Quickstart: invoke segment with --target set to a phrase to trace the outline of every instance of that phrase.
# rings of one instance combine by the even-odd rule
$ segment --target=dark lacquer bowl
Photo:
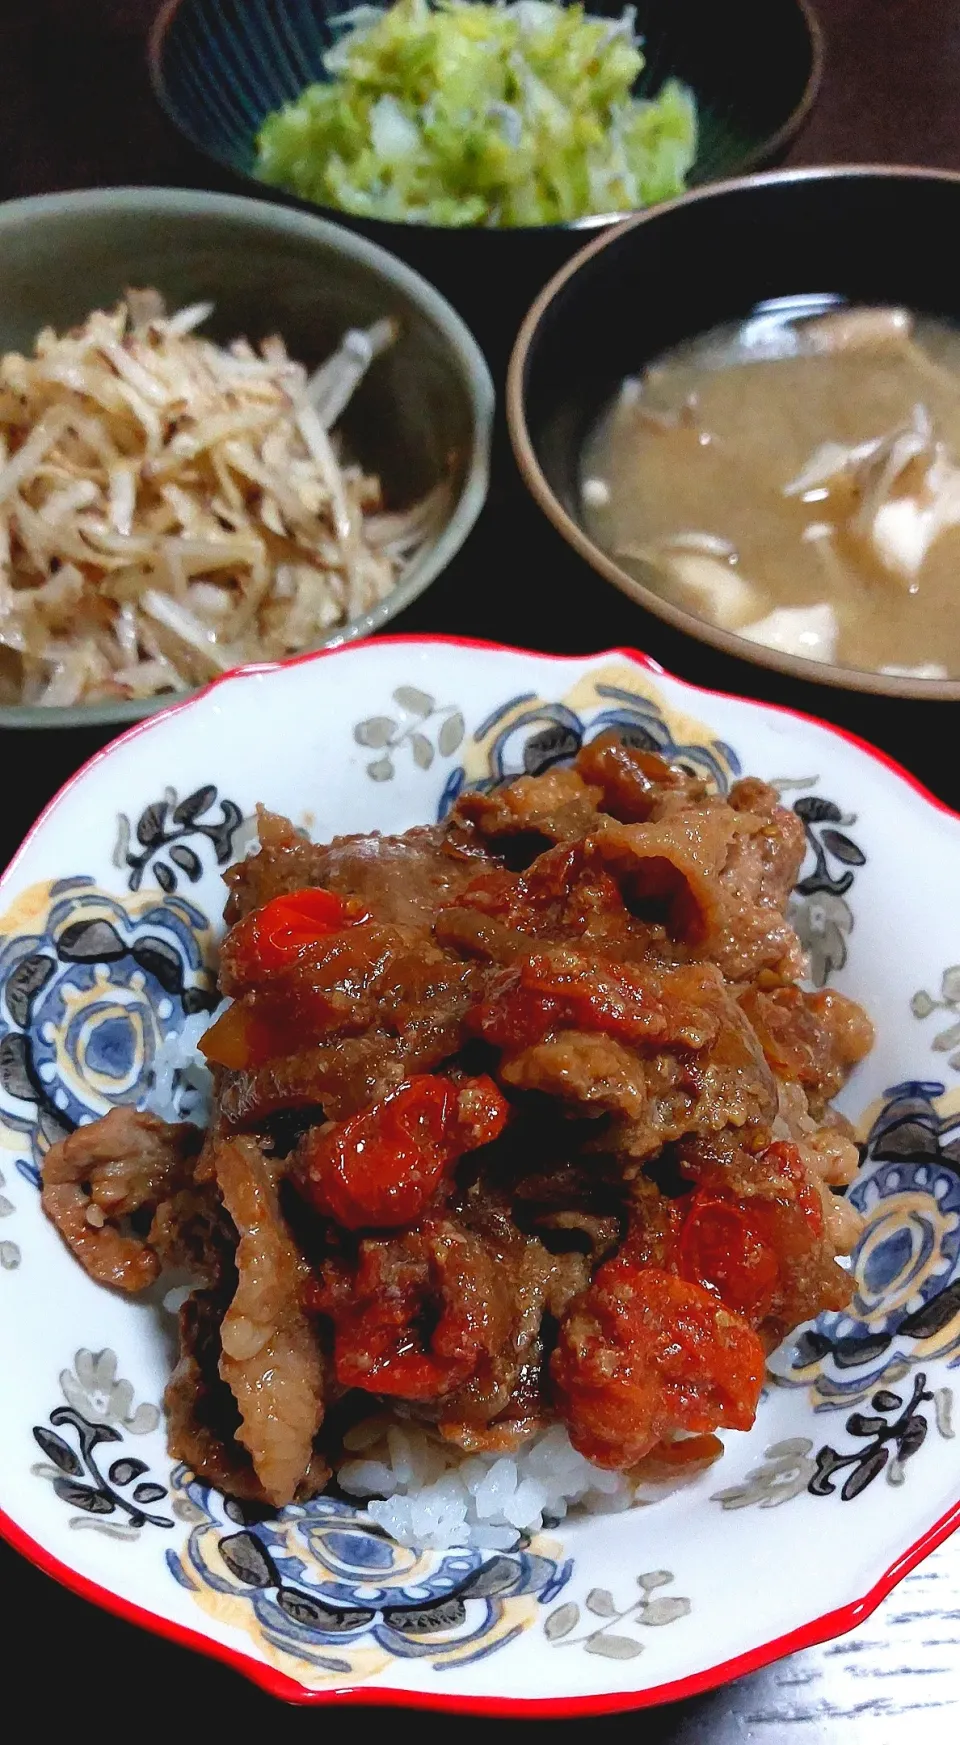
[[[799,678],[863,692],[933,701],[960,700],[960,681],[896,677],[779,653],[714,626],[651,591],[592,540],[584,525],[579,482],[580,459],[587,434],[623,379],[681,340],[742,317],[764,299],[803,293],[837,293],[855,303],[894,304],[960,321],[960,290],[936,243],[960,226],[960,175],[903,168],[840,167],[763,175],[694,192],[595,240],[557,274],[528,312],[513,352],[508,375],[507,409],[515,455],[531,493],[564,538],[595,570],[638,603],[636,643],[647,640],[645,612],[737,659]]]
[[[819,86],[822,52],[819,30],[804,0],[636,0],[637,28],[643,39],[647,65],[638,83],[638,95],[653,95],[670,76],[680,78],[695,90],[700,117],[700,149],[690,180],[698,184],[776,161],[805,119]],[[166,0],[150,38],[150,66],[154,88],[166,112],[192,145],[225,172],[248,181],[254,179],[255,138],[265,117],[325,75],[321,58],[335,39],[331,23],[348,9],[348,0]],[[610,215],[535,229],[465,231],[373,220],[310,205],[362,231],[411,262],[453,300],[484,339],[509,345],[521,314],[538,288],[579,246],[584,230],[611,223]],[[624,0],[587,0],[589,13],[619,18]],[[265,195],[303,205],[295,195],[256,184]]]

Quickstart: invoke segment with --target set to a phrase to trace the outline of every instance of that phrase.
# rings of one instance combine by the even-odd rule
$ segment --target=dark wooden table
[[[949,803],[960,808],[960,765],[949,706],[893,705],[768,677],[677,639],[601,583],[575,591],[579,570],[518,490],[505,451],[500,451],[489,509],[456,564],[394,628],[466,633],[569,653],[619,644],[642,645],[683,677],[807,708],[880,743]],[[862,1627],[845,1638],[796,1656],[704,1698],[632,1717],[566,1724],[569,1732],[674,1745],[894,1745],[913,1731],[923,1745],[944,1745],[960,1736],[960,1538],[923,1564]],[[158,0],[0,0],[0,197],[117,182],[194,185],[205,178],[154,106],[144,68],[144,35]],[[106,1737],[138,1735],[154,1721],[192,1733],[281,1730],[284,1737],[314,1737],[330,1720],[309,1711],[283,1710],[224,1669],[145,1636],[72,1598],[0,1545],[0,1579],[5,1629],[2,1690],[7,1714],[24,1701],[47,1733],[88,1724]],[[827,37],[827,74],[818,107],[789,162],[907,162],[960,169],[960,0],[814,0]],[[104,734],[0,734],[0,866],[55,788],[104,740]],[[451,1724],[425,1715],[413,1723],[429,1742]],[[465,1741],[486,1736],[488,1722],[454,1722]],[[933,238],[930,246],[950,254],[956,239]]]

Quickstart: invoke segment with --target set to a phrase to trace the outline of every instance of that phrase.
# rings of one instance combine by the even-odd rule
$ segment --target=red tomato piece
[[[343,929],[370,921],[371,915],[360,902],[318,887],[303,889],[274,899],[239,922],[229,936],[228,947],[234,974],[246,981],[257,981],[292,965],[308,953],[317,941]]]
[[[550,956],[538,953],[505,971],[473,1017],[473,1025],[485,1039],[500,1047],[519,1048],[534,1045],[550,1033],[567,1028],[601,1032],[631,1042],[660,1038],[668,1027],[662,1000],[641,972],[627,965],[591,962],[568,950],[561,950]]]
[[[310,1310],[331,1317],[334,1331],[334,1368],[341,1387],[412,1400],[441,1398],[464,1383],[484,1358],[499,1348],[509,1331],[498,1311],[495,1266],[484,1246],[449,1222],[426,1220],[421,1226],[397,1236],[361,1240],[355,1267],[344,1261],[327,1262],[321,1278],[308,1285],[305,1301]]]
[[[614,1469],[628,1469],[662,1440],[679,1430],[705,1435],[720,1426],[745,1429],[752,1424],[764,1377],[764,1353],[760,1340],[743,1319],[701,1287],[658,1268],[633,1266],[621,1256],[599,1268],[590,1287],[569,1306],[550,1365],[558,1405],[575,1448],[597,1464]]]
[[[297,1176],[305,1195],[318,1210],[346,1228],[397,1228],[414,1223],[434,1198],[444,1177],[459,1156],[498,1137],[505,1124],[509,1107],[492,1080],[486,1077],[457,1084],[439,1075],[415,1075],[368,1110],[326,1129],[313,1129],[300,1144]]]
[[[683,1223],[677,1247],[677,1265],[681,1276],[716,1293],[726,1305],[753,1323],[760,1323],[770,1310],[780,1275],[776,1252],[764,1239],[743,1207],[703,1193],[696,1193]]]

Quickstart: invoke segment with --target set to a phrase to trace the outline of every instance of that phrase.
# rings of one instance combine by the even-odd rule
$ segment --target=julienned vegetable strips
[[[212,314],[212,304],[197,304],[168,317],[156,291],[131,291],[114,311],[96,311],[72,333],[41,332],[31,357],[11,352],[0,360],[0,699],[6,702],[61,706],[107,698],[141,698],[189,688],[245,661],[281,658],[314,645],[390,593],[412,553],[434,533],[450,496],[446,483],[401,514],[384,509],[380,484],[344,454],[335,425],[367,368],[398,336],[391,319],[346,334],[338,350],[311,376],[274,335],[258,351],[241,338],[222,348],[194,331]]]
[[[582,5],[565,6],[542,0],[490,5],[467,0],[400,0],[387,10],[363,5],[342,17],[346,32],[324,58],[329,81],[315,83],[264,123],[258,141],[257,174],[310,200],[371,217],[444,226],[537,226],[641,207],[680,194],[696,154],[697,126],[694,95],[673,80],[651,101],[630,95],[644,64],[631,6],[615,21],[591,17]]]

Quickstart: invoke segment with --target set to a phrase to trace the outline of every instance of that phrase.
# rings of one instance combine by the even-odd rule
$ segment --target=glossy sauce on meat
[[[752,1423],[769,1349],[799,1321],[847,1302],[851,1284],[835,1261],[856,1236],[856,1215],[833,1195],[855,1171],[858,1152],[828,1102],[872,1043],[870,1021],[846,998],[800,988],[801,954],[784,912],[804,853],[803,827],[762,782],[741,781],[723,798],[689,775],[604,734],[572,766],[462,797],[445,823],[397,837],[352,837],[312,846],[286,820],[261,814],[259,853],[231,869],[220,982],[231,1003],[201,1043],[217,1077],[217,1118],[201,1152],[145,1115],[83,1129],[48,1155],[44,1199],[66,1238],[92,1273],[133,1289],[167,1261],[190,1265],[203,1289],[182,1315],[182,1357],[167,1397],[174,1451],[227,1490],[277,1503],[312,1494],[343,1458],[343,1428],[369,1412],[398,1409],[467,1451],[504,1451],[559,1418],[577,1448],[600,1465],[628,1469],[655,1450]],[[147,1243],[122,1250],[124,1194],[154,1217]]]

